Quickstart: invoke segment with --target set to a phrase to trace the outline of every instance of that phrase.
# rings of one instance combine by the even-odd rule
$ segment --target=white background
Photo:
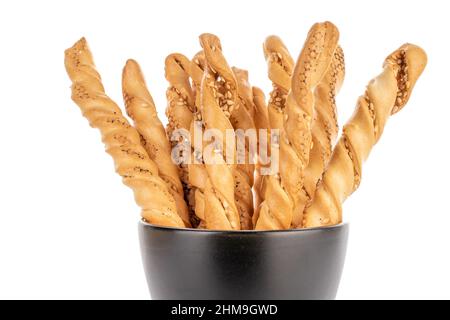
[[[338,101],[341,124],[349,117],[368,80],[378,74],[385,56],[405,42],[420,44],[429,54],[429,64],[407,107],[388,122],[384,135],[364,167],[362,186],[344,205],[345,219],[351,223],[351,235],[346,265],[338,298],[450,298],[450,229],[448,153],[450,108],[447,98],[449,91],[449,24],[447,1],[220,1],[71,1],[2,1],[0,5],[0,138],[0,298],[149,298],[138,249],[137,228],[139,213],[131,193],[114,173],[111,159],[104,153],[98,132],[91,130],[70,97],[70,83],[63,66],[63,51],[83,35],[87,37],[109,95],[121,104],[121,70],[127,58],[135,58],[140,62],[161,115],[165,108],[164,58],[169,53],[179,51],[191,57],[199,50],[198,35],[204,32],[215,33],[221,37],[225,55],[231,64],[249,69],[251,82],[268,92],[270,88],[261,44],[267,35],[276,34],[283,38],[293,55],[297,56],[309,28],[316,21],[332,20],[341,30],[341,45],[346,52],[347,76]]]

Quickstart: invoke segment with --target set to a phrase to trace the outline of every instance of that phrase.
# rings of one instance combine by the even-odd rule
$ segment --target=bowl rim
[[[244,234],[272,234],[295,233],[315,232],[320,231],[327,231],[344,228],[349,226],[349,222],[343,222],[339,224],[335,225],[318,227],[301,229],[272,230],[211,230],[205,229],[183,228],[170,227],[155,225],[149,223],[141,219],[138,224],[147,227],[163,231],[176,232],[190,233],[194,234],[196,233],[213,234],[231,234],[235,235]]]

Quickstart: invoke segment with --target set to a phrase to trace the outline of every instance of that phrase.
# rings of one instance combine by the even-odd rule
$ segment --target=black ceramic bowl
[[[229,232],[186,229],[176,229],[153,226],[144,222],[139,222],[139,233],[142,257],[149,289],[153,299],[177,300],[194,299],[208,300],[213,299],[225,300],[312,299],[335,299],[337,292],[345,259],[349,227],[346,223],[331,227],[303,230],[271,231],[260,232],[254,231]]]

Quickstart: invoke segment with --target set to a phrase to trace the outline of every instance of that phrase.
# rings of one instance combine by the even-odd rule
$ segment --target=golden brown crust
[[[202,34],[199,39],[207,61],[202,83],[201,92],[201,113],[206,129],[213,129],[221,133],[221,138],[225,139],[227,130],[234,130],[229,118],[237,106],[237,81],[231,69],[223,56],[219,39],[211,34]],[[208,175],[208,179],[205,189],[205,220],[208,229],[229,230],[240,230],[240,219],[239,212],[236,206],[234,193],[235,185],[235,179],[234,175],[235,165],[226,164],[225,160],[227,155],[234,153],[235,145],[226,145],[225,141],[217,141],[219,146],[223,146],[223,150],[217,149],[210,153],[204,151],[205,167]]]
[[[331,22],[325,22],[313,26],[308,34],[304,47],[301,52],[294,69],[291,82],[291,88],[286,99],[284,114],[283,128],[280,140],[280,175],[271,177],[267,180],[265,202],[261,207],[260,216],[255,229],[286,229],[290,228],[294,218],[300,221],[302,213],[298,209],[306,200],[302,191],[305,169],[308,164],[311,145],[311,124],[313,115],[314,99],[314,89],[323,77],[329,66],[338,43],[339,33],[336,27]],[[283,211],[278,210],[282,207]]]
[[[240,214],[241,229],[246,230],[253,229],[252,217],[254,212],[252,187],[254,182],[254,174],[255,168],[250,150],[250,139],[245,138],[245,164],[237,164],[235,172],[235,201]],[[230,120],[235,130],[243,130],[245,134],[249,130],[255,132],[256,127],[250,111],[254,111],[252,89],[248,81],[248,71],[234,67],[232,68],[238,83],[238,106],[231,115]]]
[[[287,95],[291,87],[291,78],[294,66],[294,61],[285,45],[279,37],[275,36],[269,36],[265,41],[263,46],[264,54],[268,67],[268,74],[269,78],[272,82],[273,89],[270,94],[270,98],[268,104],[268,115],[271,128],[281,130],[283,127],[283,116]]]
[[[189,139],[189,136],[173,135],[183,129],[188,134],[196,111],[194,93],[189,80],[191,68],[191,61],[183,55],[178,53],[173,53],[166,57],[165,62],[165,74],[166,80],[170,83],[166,92],[167,102],[166,114],[168,118],[167,130],[167,134],[171,142],[172,148],[184,139]],[[189,181],[189,171],[188,164],[180,163],[177,167],[183,189],[184,196],[188,202],[189,210],[189,220],[194,227],[198,223],[194,213],[195,204],[194,191]],[[186,146],[187,151],[180,147],[178,156],[182,158],[189,157],[190,149]]]
[[[278,36],[269,36],[265,41],[263,47],[264,54],[268,67],[268,74],[269,78],[272,82],[273,89],[270,94],[270,98],[268,102],[267,113],[268,128],[281,131],[283,128],[285,108],[287,95],[291,88],[291,78],[294,65],[294,61],[287,48]],[[256,191],[258,204],[257,209],[254,214],[253,221],[256,228],[263,229],[284,229],[283,224],[278,222],[276,217],[284,216],[290,218],[292,214],[292,208],[290,200],[281,184],[279,174],[273,177],[257,175],[257,185],[258,190]],[[259,222],[261,210],[264,212],[264,217]],[[275,148],[279,149],[279,143],[275,142]],[[268,136],[267,142],[269,147],[271,142]],[[259,104],[259,111],[263,108]],[[268,198],[266,202],[266,193]]]
[[[111,155],[115,163],[116,170],[123,178],[123,182],[133,190],[137,204],[142,208],[142,217],[150,223],[164,226],[177,227],[184,227],[184,223],[177,213],[176,204],[165,183],[159,176],[157,166],[150,158],[141,144],[139,133],[131,126],[123,115],[120,109],[105,93],[99,73],[96,71],[90,50],[85,39],[82,38],[71,47],[65,51],[65,64],[67,72],[72,82],[72,99],[80,108],[84,116],[88,119],[91,126],[99,129],[106,147],[106,151]]]
[[[301,227],[302,220],[300,218],[299,212],[303,212],[305,207],[313,198],[318,182],[322,175],[326,167],[331,156],[332,148],[336,141],[338,130],[336,102],[336,97],[342,85],[345,74],[345,67],[344,56],[342,48],[338,46],[335,52],[329,68],[324,77],[317,86],[314,93],[315,99],[315,112],[312,124],[312,142],[313,146],[310,153],[310,159],[307,167],[305,171],[304,187],[302,189],[304,203],[299,203],[298,210],[294,214],[293,223],[293,227]]]
[[[268,110],[264,93],[260,88],[254,87],[252,89],[254,108],[255,106],[254,119],[255,125],[258,132],[258,157],[255,172],[255,179],[254,188],[255,198],[254,213],[252,219],[254,226],[259,218],[259,208],[264,199],[264,183],[265,175],[262,175],[261,170],[264,168],[270,168],[270,163],[266,165],[267,159],[261,159],[262,154],[260,154],[260,145],[262,136],[259,136],[264,132],[266,133],[265,142],[267,150],[267,156],[270,156],[270,126],[268,114]]]
[[[174,130],[182,128],[183,129],[189,130],[195,110],[195,104],[193,92],[189,80],[189,73],[191,68],[190,64],[190,60],[183,55],[178,53],[174,53],[166,57],[165,62],[165,75],[169,85],[166,94],[168,103],[166,112],[169,122],[168,121],[167,132],[168,136],[171,137]]]
[[[396,112],[405,105],[417,80],[425,68],[427,61],[426,53],[417,46],[406,44],[397,50],[385,60],[383,72],[369,83],[365,95],[359,98],[355,112],[345,126],[341,137],[333,152],[329,165],[317,190],[311,206],[306,209],[304,217],[304,227],[311,227],[333,225],[342,222],[342,203],[358,188],[361,176],[362,164],[367,158],[372,148],[380,138],[387,120],[391,114]]]
[[[124,101],[127,113],[133,121],[136,129],[141,136],[144,147],[150,157],[156,164],[158,168],[159,175],[166,183],[171,194],[176,201],[178,214],[183,220],[186,226],[190,226],[189,212],[185,202],[183,188],[179,177],[177,168],[172,160],[171,153],[171,146],[167,138],[164,127],[158,117],[154,102],[147,88],[144,77],[137,62],[133,60],[128,60],[123,70],[122,79],[122,88]]]
[[[248,130],[255,131],[256,127],[252,113],[254,114],[255,107],[253,103],[253,96],[252,89],[249,83],[248,76],[248,71],[234,67],[232,69],[235,75],[238,85],[238,98],[237,102],[238,106],[231,115],[230,120],[235,130],[242,130],[245,132]],[[249,148],[250,146],[249,139],[246,139],[246,159],[245,164],[239,165],[237,166],[239,170],[243,171],[248,178],[250,186],[253,185],[255,165],[254,164],[254,159],[250,159],[251,156]]]
[[[238,82],[238,97],[240,105],[245,108],[249,115],[252,120],[254,117],[255,107],[253,101],[253,97],[252,88],[249,81],[249,74],[247,70],[241,69],[236,67],[232,67],[232,70]]]
[[[206,64],[205,56],[203,50],[201,50],[192,58],[190,68],[189,74],[192,80],[192,87],[194,95],[195,106],[194,115],[194,120],[201,120],[201,114],[200,110],[201,100],[201,84],[203,77]]]
[[[193,195],[194,210],[197,217],[200,221],[198,227],[206,228],[206,224],[204,214],[205,205],[204,200],[204,196],[205,184],[208,178],[208,176],[201,156],[201,150],[196,150],[194,145],[192,147],[192,159],[198,160],[194,163],[192,160],[188,167],[189,171],[189,183],[191,187],[190,194],[190,198]],[[198,124],[202,124],[202,115],[200,110],[201,102],[201,84],[206,64],[205,58],[203,50],[202,50],[196,54],[191,61],[190,76],[192,81],[195,105],[194,116],[194,120]],[[194,122],[192,122],[190,130],[191,142],[194,144]],[[201,129],[204,129],[203,124]]]
[[[254,119],[255,125],[258,130],[260,129],[267,130],[268,133],[268,131],[270,126],[269,122],[268,111],[266,100],[264,93],[260,88],[254,86],[252,87],[253,103],[255,108],[255,112]]]

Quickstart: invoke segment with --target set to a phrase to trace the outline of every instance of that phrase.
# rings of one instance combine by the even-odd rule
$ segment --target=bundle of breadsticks
[[[339,31],[331,22],[313,24],[296,62],[280,38],[272,35],[265,40],[263,47],[269,78],[273,86],[267,100],[262,90],[249,84],[248,71],[230,66],[223,53],[219,37],[204,33],[200,37],[200,51],[191,59],[179,53],[170,54],[165,61],[165,77],[168,83],[166,112],[168,123],[165,127],[158,116],[156,107],[137,61],[127,60],[122,75],[122,89],[126,115],[106,93],[87,43],[84,37],[65,51],[65,66],[72,83],[72,98],[92,126],[99,129],[107,151],[113,159],[116,171],[133,191],[143,219],[150,224],[168,227],[219,230],[279,230],[328,226],[342,223],[342,204],[358,187],[361,181],[362,165],[381,136],[388,118],[402,109],[408,101],[417,80],[426,66],[427,58],[423,49],[411,44],[404,44],[385,59],[381,73],[370,81],[364,94],[358,98],[354,113],[339,133],[336,98],[344,79],[345,66],[343,49],[339,45]],[[257,153],[251,145],[251,135],[244,134],[240,141],[237,133],[257,132]],[[210,142],[197,132],[214,132]],[[229,140],[229,132],[236,134]],[[265,147],[265,158],[260,154]]]

